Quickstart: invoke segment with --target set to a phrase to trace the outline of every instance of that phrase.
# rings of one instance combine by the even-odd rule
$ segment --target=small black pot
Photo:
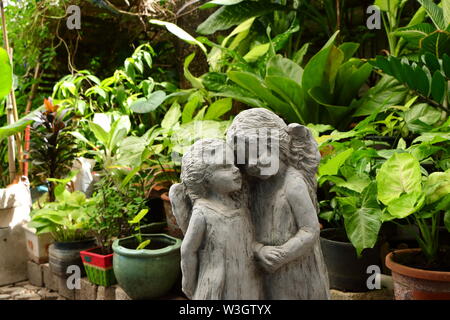
[[[96,247],[96,243],[95,239],[88,239],[86,240],[77,241],[71,242],[56,242],[49,246],[49,263],[50,269],[53,273],[63,277],[70,276],[67,273],[67,268],[72,265],[78,266],[80,269],[82,277],[85,275],[85,271],[82,260],[79,252]]]
[[[350,242],[348,242],[345,231],[340,229],[331,228],[322,230],[320,237],[321,246],[324,258],[328,271],[330,282],[330,288],[342,291],[359,292],[364,292],[369,291],[367,284],[367,279],[374,273],[367,273],[367,268],[373,264],[381,268],[380,251],[380,246],[377,244],[374,248],[363,250],[360,258],[357,257],[356,250]]]

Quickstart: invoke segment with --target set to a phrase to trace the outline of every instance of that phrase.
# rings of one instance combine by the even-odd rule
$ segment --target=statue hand
[[[265,246],[257,253],[257,258],[259,261],[261,266],[266,272],[271,273],[275,272],[279,268],[284,264],[284,257],[286,256],[286,252],[280,247],[276,246]]]

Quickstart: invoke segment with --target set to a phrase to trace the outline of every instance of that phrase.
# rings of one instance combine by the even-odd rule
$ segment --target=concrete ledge
[[[98,286],[97,292],[97,296],[96,300],[115,300],[115,295],[116,287],[114,286],[106,287],[102,286]]]
[[[393,300],[394,298],[393,291],[389,289],[374,290],[366,292],[345,292],[333,289],[330,290],[331,296],[331,300]]]

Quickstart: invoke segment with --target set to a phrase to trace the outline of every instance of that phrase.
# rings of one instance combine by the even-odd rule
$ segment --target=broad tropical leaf
[[[250,18],[260,16],[278,10],[282,10],[286,8],[282,5],[274,4],[267,0],[263,0],[259,1],[243,1],[233,5],[223,6],[216,11],[211,15],[202,23],[198,26],[197,31],[198,33],[206,35],[212,34],[220,30],[226,30]]]
[[[376,197],[376,183],[373,182],[364,189],[360,197],[352,197],[352,201],[345,200],[341,198],[339,202],[342,207],[346,233],[356,250],[359,257],[364,248],[373,248],[377,241],[379,232],[381,225],[381,216],[382,212],[378,204]]]
[[[408,153],[394,153],[394,155],[383,164],[379,170],[376,177],[378,192],[378,199],[387,206],[393,201],[397,199],[404,194],[419,193],[422,191],[421,180],[422,177],[419,163],[413,156]]]

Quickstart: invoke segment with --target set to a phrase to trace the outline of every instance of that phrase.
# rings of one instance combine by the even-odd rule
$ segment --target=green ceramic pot
[[[180,265],[181,259],[180,254],[181,240],[164,234],[143,234],[143,240],[152,240],[146,249],[139,250],[135,250],[137,243],[134,236],[115,240],[112,247],[114,252],[113,263],[114,273],[118,283],[131,299],[152,299],[160,297],[168,293],[179,277],[181,270]]]

